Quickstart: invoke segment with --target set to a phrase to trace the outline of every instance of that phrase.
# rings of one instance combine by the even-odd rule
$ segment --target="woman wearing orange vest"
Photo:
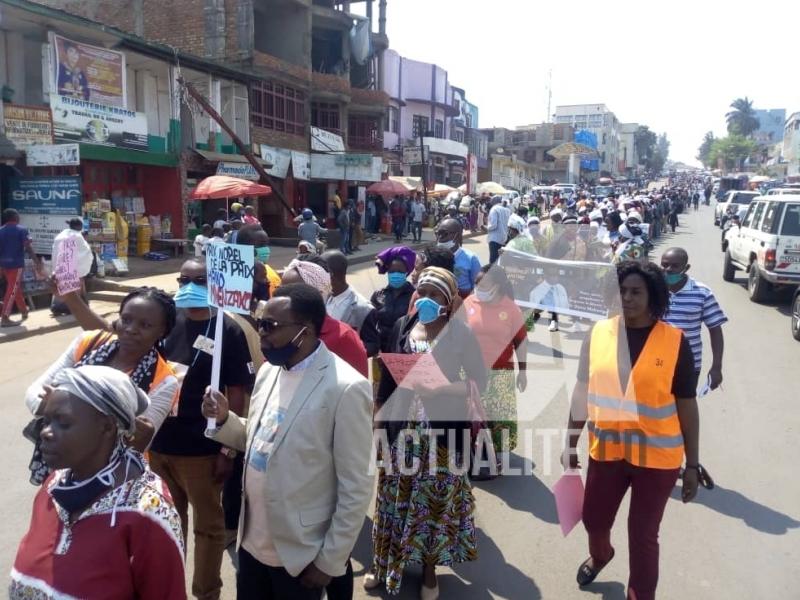
[[[616,268],[623,314],[597,323],[583,345],[569,422],[570,436],[562,461],[565,467],[578,468],[576,449],[583,426],[589,429],[589,460],[584,499],[583,522],[588,534],[590,556],[578,569],[577,580],[581,587],[590,584],[615,554],[610,535],[617,511],[628,488],[632,489],[628,521],[629,557],[628,600],[653,600],[657,586],[659,555],[658,532],[665,507],[686,456],[682,495],[683,502],[690,502],[697,493],[699,419],[695,395],[697,381],[691,349],[682,332],[661,320],[668,306],[668,293],[661,269],[653,263],[623,262]]]
[[[53,380],[62,369],[84,365],[100,365],[112,367],[128,374],[135,385],[147,393],[150,401],[148,408],[136,420],[136,432],[130,445],[143,452],[174,406],[180,387],[176,374],[160,352],[161,342],[171,332],[176,320],[176,309],[173,299],[162,290],[151,287],[141,287],[131,292],[122,300],[118,319],[110,323],[92,311],[77,293],[65,294],[62,299],[83,329],[88,331],[78,336],[64,353],[26,391],[25,402],[34,415],[41,415]],[[45,479],[50,469],[42,462],[37,443],[30,466],[32,483],[39,484]]]

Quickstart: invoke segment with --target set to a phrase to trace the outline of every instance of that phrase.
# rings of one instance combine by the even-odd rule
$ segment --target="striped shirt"
[[[729,320],[720,307],[712,291],[705,285],[689,277],[683,288],[677,292],[670,292],[669,307],[668,311],[664,318],[666,322],[682,330],[689,342],[695,359],[695,370],[700,371],[702,364],[702,350],[701,327],[703,323],[710,329],[720,326]]]

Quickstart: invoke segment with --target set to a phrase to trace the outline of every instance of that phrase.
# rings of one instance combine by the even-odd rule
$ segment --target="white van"
[[[751,301],[764,302],[776,286],[800,286],[800,194],[785,194],[783,195],[760,196],[752,202],[739,227],[731,228],[726,237],[727,243],[724,260],[723,279],[733,281],[737,268],[746,271],[748,275],[748,290]]]

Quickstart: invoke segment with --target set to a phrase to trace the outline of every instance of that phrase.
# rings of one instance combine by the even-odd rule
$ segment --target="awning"
[[[174,167],[178,166],[179,162],[177,155],[169,153],[165,153],[135,150],[110,146],[104,146],[93,144],[88,144],[80,143],[80,155],[81,161],[90,160],[117,162],[165,167]]]
[[[231,154],[215,152],[205,150],[195,149],[194,151],[207,161],[212,162],[224,162],[247,163],[251,162],[246,157],[240,154]],[[257,161],[266,168],[271,168],[272,164],[254,155]]]

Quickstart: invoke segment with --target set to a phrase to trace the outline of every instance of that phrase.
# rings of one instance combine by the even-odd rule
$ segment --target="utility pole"
[[[254,168],[258,172],[262,182],[269,184],[273,192],[278,198],[281,203],[290,213],[293,217],[297,214],[287,201],[285,197],[272,178],[266,171],[261,164],[254,156],[249,148],[241,140],[216,111],[202,94],[195,89],[192,83],[185,81],[181,76],[177,81],[185,87],[190,96],[196,100],[207,114],[229,135],[234,143],[242,154]]]
[[[549,71],[548,80],[548,92],[547,113],[545,122],[547,123],[551,122],[552,117],[551,112],[552,88],[552,67]]]
[[[424,132],[420,131],[420,143],[422,175],[422,180],[424,201],[426,208],[428,205],[427,183],[426,180],[427,171],[428,169],[425,155],[424,142]]]

